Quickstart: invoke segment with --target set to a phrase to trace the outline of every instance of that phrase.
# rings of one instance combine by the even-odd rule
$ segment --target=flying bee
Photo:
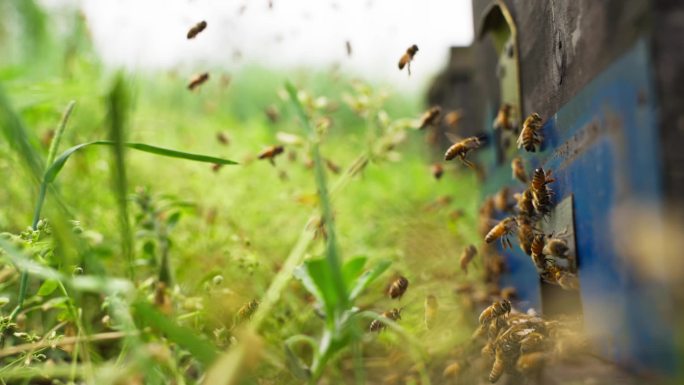
[[[463,209],[454,209],[449,213],[449,217],[451,221],[457,221],[465,215],[465,213]]]
[[[390,285],[388,290],[388,294],[391,299],[399,299],[403,296],[407,289],[409,285],[408,279],[402,276],[397,277]]]
[[[540,116],[536,113],[533,113],[524,120],[523,127],[517,140],[517,144],[518,148],[523,148],[529,152],[536,152],[536,147],[541,146],[543,138],[540,131],[542,123]]]
[[[401,57],[398,63],[398,67],[401,71],[406,65],[409,77],[411,73],[410,68],[410,64],[418,50],[418,49],[417,45],[413,44],[415,45],[410,46],[406,51]]]
[[[511,122],[511,116],[512,104],[504,103],[500,108],[492,126],[494,129],[511,130],[513,129],[513,125]]]
[[[502,299],[511,300],[517,298],[517,291],[514,286],[513,288],[512,286],[504,287],[501,291],[500,296]]]
[[[230,140],[228,136],[223,132],[217,132],[216,137],[217,141],[222,144],[224,145],[228,145],[230,142]]]
[[[516,219],[513,217],[507,217],[494,226],[487,234],[485,237],[485,243],[491,243],[497,239],[501,238],[501,243],[503,248],[512,248],[512,245],[508,237],[511,233],[512,235],[513,230],[516,225]]]
[[[392,321],[396,321],[401,320],[401,309],[393,308],[392,310],[386,311],[381,314],[381,317],[388,319]],[[379,332],[386,328],[386,324],[380,319],[377,319],[372,321],[369,328],[371,332]]]
[[[497,318],[509,313],[512,309],[510,301],[503,299],[504,300],[494,302],[488,307],[483,310],[479,317],[479,322],[481,325],[485,325],[489,323],[493,319]]]
[[[518,180],[523,183],[527,183],[528,179],[527,175],[522,158],[516,156],[512,161],[511,165],[512,171],[512,177]]]
[[[264,112],[267,117],[271,123],[276,123],[279,121],[280,117],[280,113],[279,113],[277,108],[273,105],[268,105],[264,110]]]
[[[433,106],[424,113],[421,118],[421,122],[419,128],[421,130],[426,128],[429,126],[434,126],[437,122],[439,116],[441,112],[441,107],[437,106]]]
[[[533,238],[530,249],[530,255],[534,264],[539,271],[543,271],[545,268],[545,256],[543,251],[545,244],[545,234],[536,234]]]
[[[431,171],[434,178],[438,180],[443,176],[444,171],[443,166],[439,163],[434,163],[431,167]]]
[[[194,76],[193,77],[190,81],[187,87],[191,91],[198,87],[204,83],[209,79],[209,75],[206,71],[205,73],[198,74]]]
[[[258,299],[253,299],[241,307],[236,314],[234,322],[235,326],[236,325],[242,322],[249,320],[256,311],[258,309],[259,303]]]
[[[457,157],[467,166],[474,169],[474,164],[466,158],[467,154],[471,151],[479,148],[482,144],[481,140],[477,136],[473,136],[462,140],[458,140],[458,139],[454,137],[453,144],[446,150],[444,159],[447,161],[451,160]]]
[[[273,145],[275,146],[270,146],[265,149],[258,155],[258,159],[262,160],[264,159],[268,159],[272,165],[276,165],[275,164],[274,158],[280,154],[284,152],[284,147],[281,145]]]
[[[522,251],[529,255],[531,254],[531,248],[532,242],[534,238],[534,228],[529,218],[525,216],[519,216],[517,219],[518,229],[517,233],[520,247]]]
[[[552,238],[547,240],[543,250],[543,254],[557,257],[562,258],[568,258],[568,254],[569,248],[566,241],[563,239],[556,238]]]
[[[455,110],[447,113],[444,117],[444,123],[449,127],[456,129],[463,118],[463,114],[461,110]]]
[[[428,295],[425,300],[424,307],[424,319],[426,328],[429,330],[434,326],[437,317],[438,305],[437,298],[433,295]]]
[[[471,245],[467,246],[463,251],[460,258],[460,266],[463,271],[467,274],[468,270],[468,268],[467,270],[468,265],[476,255],[477,254],[477,250],[475,246],[471,244]]]
[[[222,164],[216,163],[212,165],[212,171],[214,172],[218,172],[223,166]]]
[[[350,57],[352,56],[352,46],[350,41],[348,39],[346,42],[345,40],[345,45],[347,56]]]
[[[207,27],[207,25],[206,21],[200,21],[189,30],[187,34],[187,39],[193,39],[201,32]]]
[[[325,164],[329,171],[333,173],[334,174],[339,174],[341,170],[340,166],[336,164],[329,159],[325,158],[324,160]]]
[[[500,212],[507,212],[511,210],[513,206],[509,199],[510,189],[507,187],[502,187],[494,196],[494,204],[496,209]]]

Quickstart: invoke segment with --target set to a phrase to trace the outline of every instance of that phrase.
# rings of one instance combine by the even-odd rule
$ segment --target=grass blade
[[[165,334],[168,339],[174,342],[191,353],[193,357],[207,367],[217,358],[218,354],[214,346],[207,341],[198,337],[189,329],[179,326],[170,320],[147,302],[138,301],[132,305],[136,315],[144,325],[156,330]]]
[[[11,106],[9,101],[6,97],[3,89],[0,86],[0,126],[7,141],[23,161],[26,166],[36,181],[40,181],[43,170],[43,160],[36,148],[32,143],[36,141],[27,130],[19,116]]]

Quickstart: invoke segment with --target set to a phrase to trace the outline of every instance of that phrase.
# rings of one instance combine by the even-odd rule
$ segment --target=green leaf
[[[182,348],[188,350],[192,356],[202,363],[205,367],[209,367],[212,362],[214,362],[218,355],[216,348],[210,343],[194,334],[192,330],[178,325],[169,319],[147,302],[137,301],[132,306],[137,316],[143,325],[149,327],[162,333],[171,341],[177,344]]]
[[[42,296],[44,297],[49,295],[57,289],[59,284],[57,280],[49,279],[43,282],[37,293],[37,295]]]
[[[327,314],[330,315],[334,314],[337,307],[341,302],[334,287],[332,279],[333,275],[326,259],[312,259],[305,262],[304,265],[296,269],[294,273],[295,277],[301,280],[304,285],[323,305]],[[331,316],[327,318],[331,321]]]
[[[354,283],[361,273],[365,264],[368,258],[364,256],[358,256],[348,260],[343,264],[342,269],[342,273],[345,285],[345,287],[353,287]]]
[[[390,266],[391,262],[389,261],[381,261],[376,265],[372,268],[361,275],[352,287],[350,292],[349,297],[352,301],[358,297],[367,286],[368,286],[375,280]]]
[[[0,129],[5,137],[6,141],[9,145],[17,154],[24,164],[30,171],[32,175],[36,180],[40,179],[44,161],[39,153],[35,144],[37,140],[32,130],[26,128],[20,117],[12,107],[2,88],[0,88]]]

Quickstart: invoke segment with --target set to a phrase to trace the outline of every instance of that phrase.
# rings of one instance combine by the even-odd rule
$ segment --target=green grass
[[[343,77],[335,81],[326,73],[279,73],[252,66],[232,75],[230,86],[221,85],[221,69],[211,68],[212,79],[196,93],[187,92],[184,77],[176,74],[112,74],[99,64],[83,35],[83,26],[77,22],[65,45],[40,32],[30,36],[31,44],[50,51],[41,63],[21,58],[22,44],[0,39],[12,59],[0,65],[0,120],[5,141],[0,144],[0,176],[6,183],[0,191],[0,219],[0,304],[1,349],[12,346],[35,346],[0,358],[0,378],[22,382],[43,373],[64,383],[74,381],[102,384],[142,382],[192,384],[207,376],[207,383],[301,383],[301,375],[313,383],[377,383],[393,371],[408,377],[414,371],[426,384],[451,356],[453,348],[470,336],[469,320],[451,289],[466,278],[456,268],[461,247],[473,240],[478,192],[474,176],[450,172],[439,182],[429,172],[430,151],[421,133],[410,128],[411,119],[420,114],[419,96],[401,96],[382,85],[362,84]],[[278,143],[279,131],[301,136],[301,144],[289,144],[273,165],[255,157],[265,147]],[[391,307],[404,307],[402,320],[379,335],[367,333],[368,323]],[[412,284],[400,303],[385,298],[384,287],[396,272],[407,276]],[[437,296],[441,310],[436,330],[424,329],[423,300],[429,293]],[[261,304],[251,318],[238,322],[241,307],[255,299]],[[46,348],[45,341],[61,338],[77,341],[63,350]],[[454,196],[454,203],[436,210],[425,209],[441,195]],[[280,112],[280,121],[271,123],[262,111],[273,104]],[[322,215],[328,237],[314,236],[315,223]],[[360,114],[347,104],[363,97],[370,101]],[[467,215],[458,222],[449,221],[448,212],[462,207]],[[23,17],[51,25],[27,6]],[[339,175],[326,169],[326,159],[340,166]],[[317,125],[324,116],[333,120],[326,131]],[[231,142],[223,146],[215,137],[221,131]],[[326,312],[323,320],[314,312],[316,301]],[[329,105],[313,105],[319,96],[326,96]],[[380,365],[391,355],[395,363]],[[214,171],[213,163],[227,164]],[[296,81],[287,91],[286,81]],[[315,168],[305,166],[311,158]]]

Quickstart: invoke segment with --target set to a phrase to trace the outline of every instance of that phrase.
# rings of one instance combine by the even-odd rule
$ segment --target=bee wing
[[[446,137],[453,143],[455,143],[459,142],[463,140],[463,138],[453,133],[449,132],[445,132]]]

